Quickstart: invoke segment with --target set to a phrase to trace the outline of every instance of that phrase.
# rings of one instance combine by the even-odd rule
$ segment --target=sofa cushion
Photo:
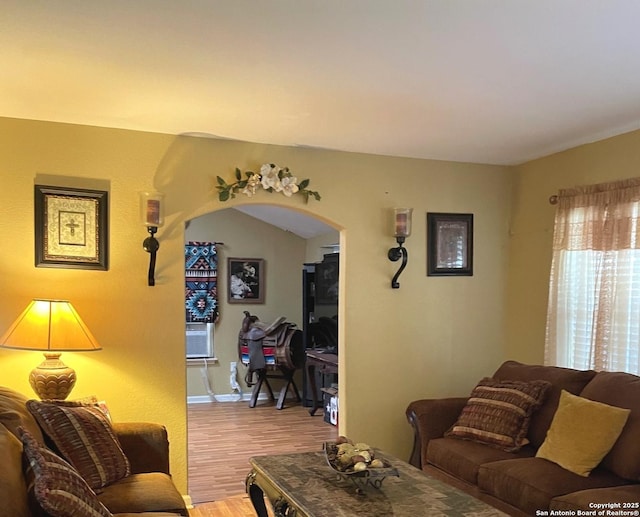
[[[577,515],[577,511],[592,512],[596,509],[599,511],[610,509],[615,511],[620,509],[624,503],[631,503],[627,508],[630,511],[638,510],[640,502],[640,484],[603,488],[578,491],[554,498],[550,504],[550,509],[553,510],[568,512],[564,515]]]
[[[596,467],[611,449],[621,433],[629,415],[630,410],[608,405],[571,394],[563,390],[560,399],[557,410],[544,442],[537,452],[536,456],[553,462],[570,471],[582,476],[588,476],[592,469]]]
[[[444,435],[481,442],[508,452],[516,451],[528,442],[526,437],[532,413],[542,404],[546,392],[550,385],[548,381],[534,381],[528,382],[507,380],[503,381],[487,378],[483,378],[473,390],[456,423]]]
[[[147,472],[163,472],[170,475],[169,454],[169,444],[167,431],[165,426],[160,424],[147,422],[113,422],[112,427],[130,464],[132,474]]]
[[[580,395],[586,398],[614,406],[632,410],[620,436],[609,453],[604,458],[601,465],[623,478],[640,482],[640,428],[640,377],[630,374],[618,372],[599,372],[594,378],[584,389]]]
[[[53,517],[72,517],[81,515],[85,517],[111,517],[111,513],[101,504],[96,495],[73,467],[55,454],[44,447],[27,431],[22,431],[21,438],[24,447],[24,451],[34,475],[34,488],[35,495],[42,508]]]
[[[29,517],[30,515],[27,497],[27,490],[22,468],[22,445],[19,439],[8,430],[4,426],[0,425],[0,463],[2,471],[0,486],[0,517]]]
[[[162,473],[143,473],[131,475],[104,488],[98,496],[101,502],[114,514],[129,512],[133,513],[140,512],[169,512],[187,516],[188,514],[183,498],[173,483],[169,475]]]
[[[539,458],[523,458],[487,463],[479,467],[478,476],[478,488],[522,510],[530,515],[538,515],[536,511],[547,510],[552,499],[559,496],[581,490],[623,485],[628,483],[607,470],[598,468],[594,469],[589,477],[579,476],[549,461]]]
[[[0,422],[19,439],[19,435],[18,428],[26,429],[42,444],[44,440],[40,427],[31,413],[27,410],[26,405],[28,398],[20,393],[5,387],[0,386]]]
[[[536,365],[527,365],[514,361],[505,361],[493,375],[494,379],[527,381],[538,380],[545,380],[551,382],[552,386],[547,392],[544,403],[532,416],[528,434],[528,438],[534,447],[538,448],[544,441],[558,404],[560,394],[563,389],[573,394],[578,395],[597,373],[591,370],[577,370],[559,367]]]
[[[99,489],[129,475],[130,465],[113,431],[110,423],[100,408],[92,405],[84,405],[72,402],[31,400],[26,403],[29,411],[33,414],[44,431],[64,458],[72,464],[93,489]]]
[[[490,462],[521,457],[531,457],[535,455],[535,450],[529,446],[525,446],[516,452],[508,452],[473,441],[450,438],[440,438],[430,440],[427,447],[427,462],[458,478],[473,484],[477,484],[477,477],[479,468],[482,464]]]

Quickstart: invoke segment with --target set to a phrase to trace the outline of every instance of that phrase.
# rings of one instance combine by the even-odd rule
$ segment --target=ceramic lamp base
[[[37,395],[43,400],[47,399],[52,400],[65,400],[72,390],[76,381],[76,374],[74,370],[63,363],[60,359],[60,353],[43,353],[46,359],[30,373],[29,379],[31,386]]]

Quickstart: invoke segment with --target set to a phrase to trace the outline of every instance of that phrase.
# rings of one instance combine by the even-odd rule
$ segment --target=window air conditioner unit
[[[213,357],[213,345],[214,323],[186,323],[186,358],[202,358]]]

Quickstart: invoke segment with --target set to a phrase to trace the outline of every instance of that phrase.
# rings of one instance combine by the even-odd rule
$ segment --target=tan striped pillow
[[[52,441],[59,452],[78,472],[82,476],[92,489],[97,490],[129,475],[130,475],[130,464],[120,445],[108,419],[99,407],[71,402],[29,400],[26,406],[34,416],[44,432]]]
[[[28,462],[28,467],[32,472],[27,472],[27,479],[33,474],[33,486],[30,485],[40,506],[52,517],[69,517],[73,516],[94,517],[113,517],[110,511],[100,502],[95,494],[74,468],[57,455],[40,445],[36,439],[27,431],[20,429],[20,433],[25,455]]]
[[[444,435],[480,442],[510,452],[515,452],[528,442],[526,437],[532,414],[542,403],[547,390],[552,385],[547,381],[538,380],[529,382],[519,381],[500,381],[490,378],[483,378],[473,390],[467,403],[457,421]]]

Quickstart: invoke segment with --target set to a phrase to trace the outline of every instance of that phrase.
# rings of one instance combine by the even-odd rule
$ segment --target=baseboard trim
[[[251,393],[244,393],[241,398],[238,393],[232,393],[228,394],[219,394],[211,396],[207,395],[189,396],[187,398],[187,404],[193,404],[217,402],[231,402],[250,401],[251,397]],[[260,393],[257,400],[267,400],[268,398],[266,394]]]
[[[192,509],[194,508],[191,496],[187,495],[182,495],[182,497],[184,501],[187,508],[188,509]]]

